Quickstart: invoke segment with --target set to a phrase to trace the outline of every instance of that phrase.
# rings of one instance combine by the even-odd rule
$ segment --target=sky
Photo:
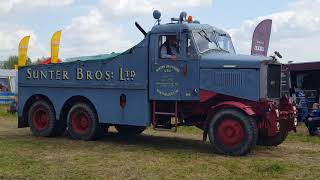
[[[50,40],[53,33],[58,30],[62,30],[60,53],[60,58],[64,59],[71,57],[102,54],[114,52],[121,52],[133,46],[143,39],[143,35],[134,26],[135,21],[139,22],[148,32],[155,23],[152,14],[153,10],[158,9],[162,14],[162,23],[168,23],[171,17],[178,17],[181,11],[185,11],[195,19],[205,24],[209,24],[225,30],[231,34],[237,53],[250,55],[252,34],[257,24],[264,19],[269,18],[273,20],[273,24],[269,52],[270,56],[275,51],[279,51],[283,56],[282,62],[292,61],[297,62],[320,61],[320,0],[270,0],[266,1],[248,0],[235,1],[231,0],[118,0],[11,0],[0,0],[0,61],[4,60],[11,55],[17,55],[17,47],[21,38],[27,35],[31,35],[28,54],[34,61],[38,58],[50,56]]]

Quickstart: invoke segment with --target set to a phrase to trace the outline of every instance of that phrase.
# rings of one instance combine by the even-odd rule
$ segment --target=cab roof
[[[209,30],[217,32],[221,34],[227,34],[225,35],[230,36],[228,33],[220,29],[206,24],[190,23],[181,23],[183,24],[177,23],[167,23],[169,24],[165,24],[155,25],[150,32],[151,34],[164,33],[173,33],[185,31],[190,31],[205,30]]]

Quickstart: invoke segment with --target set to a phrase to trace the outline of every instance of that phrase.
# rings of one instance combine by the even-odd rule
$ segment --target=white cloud
[[[100,11],[96,9],[90,11],[88,15],[84,16],[77,17],[72,19],[71,25],[67,26],[63,32],[62,36],[63,36],[61,44],[61,57],[68,57],[86,55],[94,55],[104,53],[110,53],[114,51],[118,52],[123,51],[132,46],[131,42],[126,40],[122,39],[123,29],[121,26],[116,26],[110,23],[104,21],[104,18]]]
[[[138,0],[134,1],[126,0],[113,1],[109,0],[100,0],[95,9],[91,9],[87,15],[72,18],[71,23],[63,28],[60,52],[60,57],[65,58],[77,56],[103,54],[101,53],[121,52],[133,46],[134,45],[133,41],[139,41],[139,38],[130,34],[133,33],[140,33],[126,27],[123,24],[116,19],[124,16],[127,17],[133,17],[133,15],[143,15],[147,13],[151,14],[154,9],[169,11],[176,11],[176,8],[183,9],[211,6],[213,0],[178,0],[174,1],[164,0]],[[26,34],[31,34],[32,36],[30,41],[29,54],[31,58],[35,59],[40,57],[49,55],[50,47],[48,42],[40,43],[32,30],[18,27],[13,28],[13,24],[11,30],[6,27],[0,30],[0,41],[7,45],[0,45],[0,59],[9,55],[16,53],[16,48],[19,38]],[[8,1],[0,0],[0,12],[10,13],[12,11],[22,8],[38,8],[60,6],[68,6],[75,2],[74,0],[6,0]],[[24,33],[18,33],[19,29],[24,30]],[[17,34],[22,34],[18,36]]]
[[[36,35],[33,31],[27,28],[21,27],[17,25],[0,24],[0,29],[5,29],[5,30],[0,31],[0,51],[1,57],[0,55],[0,60],[5,60],[8,56],[13,55],[17,55],[18,53],[18,45],[20,40],[25,36],[30,35],[31,37],[29,43],[29,47],[28,56],[32,58],[32,59],[36,58],[41,57],[48,54],[48,51],[40,44]]]
[[[61,57],[68,57],[86,55],[92,55],[104,53],[119,52],[123,51],[133,46],[132,40],[136,41],[137,39],[133,38],[125,39],[129,36],[124,36],[131,33],[127,27],[123,27],[114,23],[121,24],[123,23],[118,23],[117,18],[122,16],[131,17],[134,15],[152,14],[152,12],[157,6],[157,9],[166,8],[166,10],[173,10],[178,7],[183,8],[194,8],[198,7],[211,6],[212,0],[178,0],[174,1],[164,0],[137,0],[133,1],[127,0],[112,1],[108,0],[100,0],[100,6],[90,11],[88,15],[73,18],[71,25],[67,26],[63,32],[63,36],[61,44]],[[111,18],[113,21],[109,22]]]
[[[176,1],[168,0],[134,0],[136,1],[128,0],[121,0],[115,1],[105,0],[101,0],[101,7],[107,9],[104,11],[111,11],[112,14],[118,16],[138,15],[149,14],[155,9],[163,10],[167,12],[179,9],[190,8],[206,7],[210,7],[212,4],[212,0],[174,0]]]
[[[49,7],[66,6],[70,5],[75,1],[73,0],[0,0],[0,12],[7,13],[11,11],[15,8],[32,8],[45,7]]]
[[[271,53],[276,50],[282,52],[285,61],[291,60],[296,61],[320,60],[320,50],[316,47],[319,47],[320,31],[320,0],[298,0],[288,6],[288,10],[271,14],[266,16],[263,16],[249,20],[244,21],[240,27],[229,30],[233,38],[238,51],[239,53],[249,54],[251,49],[251,40],[254,29],[258,23],[264,19],[273,19],[273,25],[269,53]]]
[[[132,46],[134,41],[140,39],[133,36],[133,30],[121,25],[127,21],[117,21],[123,17],[135,17],[141,15],[140,19],[144,20],[143,15],[147,14],[151,14],[154,9],[158,9],[164,12],[176,12],[177,9],[184,10],[188,10],[188,8],[203,8],[212,6],[212,0],[178,0],[174,1],[164,0],[120,0],[116,1],[106,0],[101,0],[96,9],[91,9],[87,15],[75,17],[71,20],[71,23],[63,28],[61,44],[61,58],[76,56],[91,55],[114,52],[120,52]],[[292,3],[290,3],[287,10],[259,17],[244,21],[240,27],[230,29],[229,31],[233,37],[238,52],[248,54],[250,53],[252,33],[256,25],[262,20],[268,18],[273,19],[273,30],[270,43],[269,54],[276,50],[280,51],[283,54],[285,61],[292,60],[320,60],[319,46],[320,38],[320,0],[297,0]],[[0,23],[0,59],[10,54],[16,53],[19,39],[28,34],[32,35],[30,42],[29,54],[32,58],[36,58],[49,55],[50,47],[48,41],[44,42],[47,46],[40,44],[35,32],[31,28],[27,28],[10,24]],[[0,0],[0,14],[5,8],[8,12],[18,7],[27,7],[31,8],[40,7],[65,6],[72,4],[75,0],[58,0],[54,1],[48,0]]]

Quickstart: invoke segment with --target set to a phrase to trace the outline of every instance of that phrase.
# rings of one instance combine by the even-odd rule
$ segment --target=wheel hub
[[[89,115],[85,112],[74,112],[71,117],[72,121],[72,126],[73,128],[76,133],[83,134],[88,130],[89,126]]]
[[[41,108],[36,109],[33,113],[32,118],[33,126],[36,130],[41,131],[45,130],[45,128],[46,130],[49,124],[49,118],[48,111],[45,109],[41,107]]]
[[[224,119],[219,125],[217,131],[218,131],[217,134],[220,141],[221,142],[225,145],[230,146],[234,146],[238,145],[243,141],[244,137],[244,131],[242,127],[240,122],[236,120],[232,119]]]
[[[83,117],[82,119],[81,117],[81,122],[80,123],[81,127],[86,128],[88,125],[88,119]]]

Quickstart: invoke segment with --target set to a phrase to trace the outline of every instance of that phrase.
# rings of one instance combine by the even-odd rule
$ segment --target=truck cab
[[[154,16],[158,22],[148,33],[136,23],[137,28],[146,36],[143,40],[135,46],[123,53],[73,58],[70,62],[56,64],[27,66],[19,69],[19,128],[29,127],[35,136],[54,136],[61,135],[66,129],[73,139],[92,140],[98,138],[111,126],[115,127],[120,134],[130,136],[142,133],[150,124],[154,130],[165,130],[175,132],[179,126],[195,126],[203,130],[203,140],[209,139],[215,152],[231,155],[245,155],[257,144],[269,146],[276,146],[284,141],[289,131],[295,130],[295,109],[286,97],[280,97],[281,73],[281,64],[268,57],[240,55],[236,54],[229,34],[217,28],[194,21],[182,11],[179,18],[173,18],[170,24],[160,24],[160,12],[155,11]]]

